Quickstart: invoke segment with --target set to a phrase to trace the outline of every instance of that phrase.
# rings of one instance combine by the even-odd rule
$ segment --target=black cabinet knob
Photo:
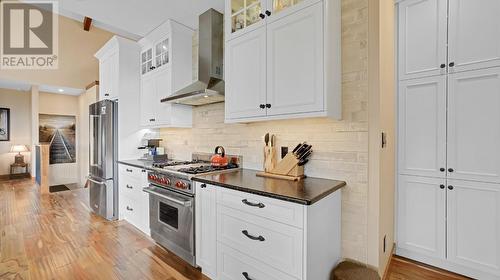
[[[449,190],[453,190],[455,188],[451,185],[449,185],[448,188]]]
[[[268,16],[271,16],[271,12],[268,10],[264,13]]]
[[[442,172],[445,172],[445,168],[440,168],[441,173]]]
[[[125,208],[129,211],[133,211],[133,208],[132,208],[128,206]]]
[[[265,17],[265,15],[261,13],[260,12],[259,17],[262,19],[266,18]]]
[[[440,189],[444,189],[445,187],[445,185],[440,185]]]
[[[271,104],[266,104],[266,108],[271,108]]]
[[[155,119],[151,119],[148,121],[153,122],[155,121]]]
[[[449,65],[449,67],[454,67],[455,65],[455,63],[454,62],[450,62]]]
[[[107,93],[105,94],[103,95],[105,96],[109,96],[109,94]]]
[[[247,280],[252,280],[254,279],[250,278],[249,274],[247,272],[243,272],[242,274],[245,278]]]
[[[205,184],[201,184],[200,187],[202,188],[206,188],[208,186]]]
[[[446,66],[446,64],[442,64],[441,63],[440,68],[445,68]]]
[[[260,104],[259,106],[261,109],[265,109],[266,107],[266,105],[264,104]]]
[[[454,170],[453,168],[449,168],[448,171],[449,172],[451,173],[455,171]]]

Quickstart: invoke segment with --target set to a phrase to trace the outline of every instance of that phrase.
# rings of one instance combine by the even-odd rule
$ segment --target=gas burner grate
[[[185,165],[201,163],[207,163],[207,161],[199,160],[194,160],[190,161],[174,161],[160,162],[156,162],[151,165],[156,168],[161,168],[174,166]]]
[[[224,167],[216,167],[209,165],[205,165],[196,167],[182,168],[177,171],[185,173],[190,174],[199,174],[211,172],[220,171],[225,171],[223,170],[238,168],[238,164],[233,164],[231,163]]]

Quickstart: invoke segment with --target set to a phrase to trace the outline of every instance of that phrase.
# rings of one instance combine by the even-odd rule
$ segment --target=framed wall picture
[[[10,109],[8,108],[0,108],[0,141],[10,141]]]

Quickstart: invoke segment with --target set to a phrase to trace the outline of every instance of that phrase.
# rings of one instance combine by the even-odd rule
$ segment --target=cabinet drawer
[[[141,197],[136,199],[125,196],[120,196],[120,211],[124,211],[121,216],[128,222],[133,225],[140,230],[149,235],[149,200]]]
[[[249,279],[282,280],[296,280],[296,279],[286,274],[274,269],[263,263],[247,256],[225,245],[218,243],[217,250],[217,271],[218,275],[217,279],[222,280]]]
[[[119,164],[119,174],[125,176],[127,176],[133,178],[137,178],[139,179],[143,177],[145,172],[142,172],[143,169],[135,167],[129,166],[130,165]]]
[[[140,180],[136,180],[134,179],[132,180],[128,178],[122,178],[119,183],[120,189],[119,187],[119,192],[123,195],[128,197],[132,199],[137,198],[148,198],[148,194],[143,191],[144,186],[140,183]]]
[[[272,267],[297,277],[302,276],[303,237],[303,233],[301,229],[286,225],[250,214],[228,208],[220,205],[217,210],[217,221],[218,225],[217,237],[218,241],[233,248],[235,248],[257,259],[262,261]]]
[[[243,211],[243,212],[262,217],[282,223],[294,226],[299,228],[303,228],[303,221],[304,209],[302,205],[262,196],[223,188],[217,188],[217,203],[231,208]]]

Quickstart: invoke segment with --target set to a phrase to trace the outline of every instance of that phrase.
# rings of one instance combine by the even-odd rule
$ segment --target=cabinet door
[[[431,77],[411,80],[401,81],[399,87],[398,108],[398,163],[399,161],[398,172],[401,174],[437,177],[444,178],[446,165],[446,76],[435,76]]]
[[[447,61],[446,57],[447,29],[447,1],[439,0],[407,0],[399,3],[399,40],[399,79],[402,80],[421,77],[445,74]]]
[[[152,48],[147,48],[141,52],[141,74],[144,75],[148,73],[154,69],[153,66],[153,61]]]
[[[156,120],[155,117],[155,111],[156,106],[154,102],[155,102],[156,98],[156,82],[154,76],[150,75],[151,76],[144,76],[141,80],[140,106],[141,125],[145,126],[149,126],[154,125]]]
[[[171,123],[172,109],[173,103],[159,102],[164,98],[172,94],[171,83],[171,68],[165,65],[161,71],[156,74],[154,79],[156,84],[155,89],[156,91],[153,102],[153,107],[151,108],[156,108],[155,124],[160,124],[165,125]]]
[[[110,56],[109,61],[109,87],[110,85],[109,92],[110,96],[106,99],[114,100],[118,99],[119,91],[120,80],[119,79],[119,54],[120,53],[116,52]]]
[[[217,229],[216,224],[216,187],[208,184],[196,183],[195,217],[196,242],[195,246],[196,250],[196,264],[201,267],[203,273],[212,279],[216,279],[217,271],[216,233]]]
[[[169,62],[170,47],[169,38],[166,38],[155,44],[155,59],[154,64],[155,64],[154,68],[158,68],[166,66]]]
[[[324,2],[321,0],[268,0],[268,6],[266,10],[266,18],[268,23],[279,19],[285,17],[302,9],[318,2]]]
[[[500,276],[500,185],[496,184],[474,182],[468,181],[448,180],[449,189],[447,191],[447,256],[448,260],[455,263],[489,272]]]
[[[265,26],[265,17],[266,19],[265,11],[268,0],[225,0],[225,26],[226,34],[225,39],[230,40],[259,28]]]
[[[398,247],[404,249],[431,257],[445,259],[445,241],[446,213],[445,204],[446,196],[445,179],[420,177],[414,176],[399,176],[398,185],[397,239]]]
[[[109,83],[108,77],[109,77],[108,71],[109,65],[107,59],[101,59],[99,63],[99,100],[103,100],[107,98],[108,95],[109,97],[109,87],[108,83]]]
[[[457,73],[449,75],[448,112],[448,176],[452,179],[474,180],[500,183],[500,68],[487,69]]]
[[[266,27],[261,28],[232,40],[226,43],[226,66],[225,111],[227,119],[233,119],[253,117],[260,117],[266,115],[266,109],[260,107],[266,103]]]
[[[455,65],[449,69],[456,72],[498,66],[500,66],[500,18],[498,14],[500,11],[500,1],[496,0],[484,0],[480,1],[460,0],[449,0],[449,62]]]
[[[295,114],[300,113],[324,111],[324,84],[323,23],[323,7],[321,2],[314,5],[272,23],[268,24],[267,43],[268,56],[267,61],[268,76],[267,87],[267,115]]]

